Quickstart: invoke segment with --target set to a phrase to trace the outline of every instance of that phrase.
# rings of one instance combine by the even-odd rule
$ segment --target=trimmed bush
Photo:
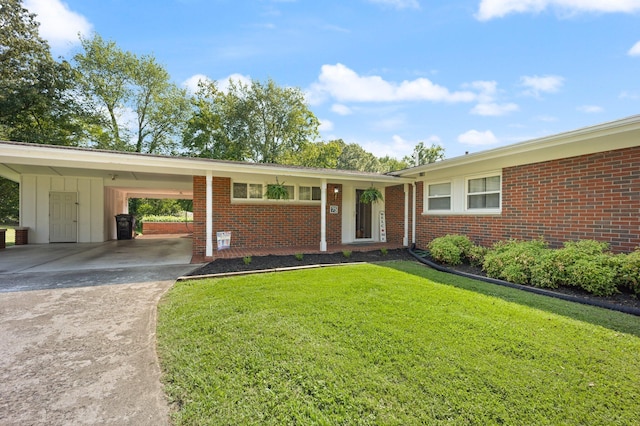
[[[509,240],[495,243],[492,248],[484,255],[483,268],[489,277],[501,279],[518,284],[530,284],[532,275],[531,270],[547,249],[547,243],[541,239],[528,241]]]
[[[602,296],[608,296],[616,293],[617,289],[615,281],[616,271],[611,267],[610,256],[604,254],[600,254],[579,259],[567,268],[567,280],[575,286],[579,287],[595,295]]]
[[[456,265],[461,264],[473,247],[473,244],[467,236],[461,235],[447,235],[443,237],[436,238],[429,243],[428,248],[432,257],[439,262],[451,265]]]
[[[640,247],[633,252],[626,255],[622,254],[615,257],[617,269],[616,284],[622,288],[627,288],[636,294],[640,295]]]

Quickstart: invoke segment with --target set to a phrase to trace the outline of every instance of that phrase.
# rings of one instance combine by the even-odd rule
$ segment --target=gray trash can
[[[135,227],[135,216],[128,214],[119,214],[115,216],[116,220],[117,234],[117,240],[129,240],[133,238],[133,234]]]

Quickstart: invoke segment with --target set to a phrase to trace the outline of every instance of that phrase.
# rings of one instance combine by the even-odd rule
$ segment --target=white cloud
[[[25,0],[24,5],[31,13],[35,13],[37,21],[40,22],[39,33],[42,38],[48,41],[52,49],[66,52],[74,45],[79,44],[79,33],[84,36],[88,36],[91,32],[93,27],[91,23],[82,15],[69,9],[68,5],[59,0]]]
[[[495,103],[482,103],[475,106],[471,111],[472,114],[484,116],[501,116],[519,110],[519,106],[514,103],[499,104]]]
[[[225,93],[228,91],[231,81],[237,84],[240,83],[244,85],[251,85],[252,81],[250,76],[246,76],[238,73],[234,73],[226,77],[218,80],[217,81],[217,85],[218,89]]]
[[[311,94],[310,99],[319,102],[329,96],[341,102],[387,102],[410,101],[455,102],[470,102],[476,99],[477,95],[469,91],[459,91],[451,92],[447,88],[438,85],[425,78],[420,78],[410,81],[406,80],[399,83],[385,81],[381,76],[361,76],[344,65],[339,64],[333,65],[323,65],[317,83],[313,84],[310,90]]]
[[[636,100],[640,99],[640,93],[634,92],[624,91],[619,94],[619,99],[625,99]]]
[[[489,130],[483,132],[475,130],[470,130],[458,136],[457,140],[461,143],[467,145],[476,146],[487,145],[491,145],[495,144],[499,142],[493,132]]]
[[[465,85],[462,87],[469,87],[479,91],[478,98],[479,103],[488,103],[493,101],[498,92],[497,87],[497,81],[476,81]]]
[[[378,157],[388,156],[399,159],[403,158],[406,155],[410,155],[413,151],[414,147],[416,143],[404,139],[398,135],[393,135],[391,140],[379,141],[374,141],[356,142],[367,151]]]
[[[502,116],[519,109],[518,105],[514,103],[506,103],[500,104],[495,101],[499,94],[497,81],[475,81],[463,86],[478,90],[477,99],[479,103],[470,111],[472,114],[484,116]]]
[[[335,104],[331,106],[331,111],[344,116],[352,114],[353,111],[348,106],[341,104]]]
[[[334,123],[329,120],[324,119],[320,119],[319,121],[320,123],[318,129],[319,131],[323,132],[332,131],[334,128]]]
[[[628,55],[631,56],[640,56],[640,40],[633,45],[628,52]]]
[[[387,6],[398,9],[419,9],[421,4],[416,0],[370,0],[368,1],[375,4],[379,4]]]
[[[539,97],[541,93],[554,93],[560,90],[560,89],[564,83],[564,79],[563,77],[551,75],[541,76],[525,76],[521,77],[521,85],[527,89],[523,93],[530,96]]]
[[[183,82],[182,85],[184,87],[191,93],[196,93],[198,90],[198,85],[201,81],[204,82],[208,82],[212,80],[205,75],[201,74],[195,74]]]
[[[599,113],[605,111],[602,107],[594,105],[582,105],[577,108],[578,111],[586,113]]]
[[[552,8],[557,9],[565,13],[574,14],[582,12],[611,13],[615,12],[630,13],[640,11],[640,3],[636,0],[481,0],[476,16],[477,20],[486,21],[496,18],[500,18],[512,13],[539,13],[548,8]]]
[[[216,85],[217,89],[221,91],[226,93],[229,88],[232,79],[236,84],[239,82],[245,85],[251,85],[252,81],[250,77],[237,73],[235,73],[223,78],[216,81]],[[198,83],[202,81],[203,82],[209,82],[213,80],[207,76],[203,74],[195,74],[183,82],[182,85],[184,87],[191,93],[196,93],[198,89]]]

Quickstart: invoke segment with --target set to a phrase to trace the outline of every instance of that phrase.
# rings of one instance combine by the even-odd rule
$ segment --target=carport
[[[124,155],[118,152],[98,152],[94,150],[8,142],[2,142],[2,159],[0,163],[0,175],[20,184],[20,226],[29,228],[28,241],[35,244],[58,243],[95,243],[117,239],[115,215],[128,212],[128,198],[156,198],[193,199],[193,184],[192,171],[173,167],[162,157],[139,155]]]

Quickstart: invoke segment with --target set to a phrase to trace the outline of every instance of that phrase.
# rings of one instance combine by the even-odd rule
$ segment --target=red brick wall
[[[387,233],[387,242],[397,244],[403,244],[405,211],[405,203],[404,184],[394,186],[385,188],[385,210]],[[411,231],[411,209],[412,195],[409,193],[409,239]]]
[[[425,247],[433,238],[452,233],[466,234],[476,243],[487,246],[496,241],[512,238],[521,239],[530,239],[542,236],[554,246],[559,246],[564,241],[583,239],[593,239],[610,243],[613,251],[631,251],[640,245],[640,147],[607,152],[503,169],[502,215],[493,216],[462,215],[448,216],[418,215],[417,243],[418,247]],[[418,194],[418,213],[423,211],[423,191],[421,182]]]
[[[308,246],[320,246],[320,205],[316,203],[312,204],[286,203],[231,203],[231,181],[227,178],[213,177],[213,229],[215,246],[215,233],[221,231],[231,231],[231,246],[241,248],[258,248]],[[204,256],[206,245],[206,179],[202,177],[194,177],[194,225],[193,248],[194,256]],[[340,244],[342,223],[342,190],[341,185],[328,184],[327,193],[327,245]],[[329,205],[339,205],[339,214],[329,214]],[[337,185],[339,192],[334,199],[334,189]]]
[[[142,227],[142,234],[145,235],[172,234],[185,234],[193,232],[193,222],[143,222]]]

